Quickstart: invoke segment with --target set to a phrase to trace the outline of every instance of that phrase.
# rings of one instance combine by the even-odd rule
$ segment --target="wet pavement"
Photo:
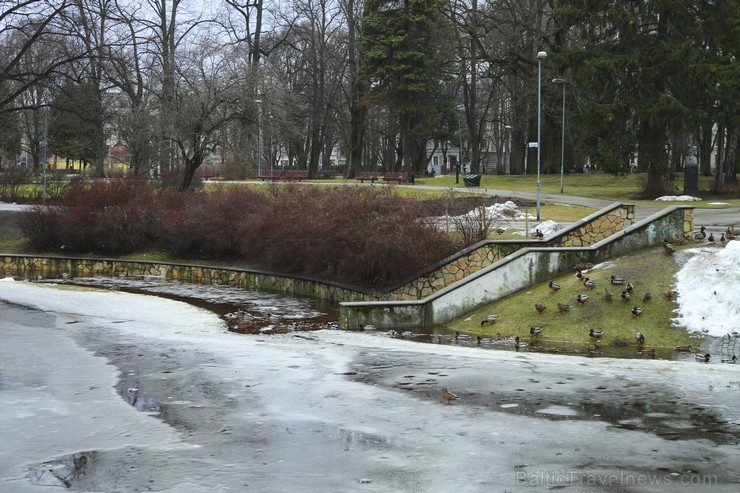
[[[378,333],[330,330],[249,335],[233,333],[218,315],[172,299],[41,283],[0,283],[0,443],[0,491],[26,492],[49,491],[247,491],[498,492],[558,490],[567,491],[739,491],[740,482],[740,366],[681,361],[599,358],[493,350],[459,344],[423,344]],[[439,394],[445,386],[461,397],[448,406]],[[298,303],[297,311],[312,314],[321,309]]]

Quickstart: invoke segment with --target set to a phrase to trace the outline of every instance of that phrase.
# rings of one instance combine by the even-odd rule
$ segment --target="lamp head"
[[[537,59],[542,60],[546,59],[547,57],[547,53],[544,51],[539,51],[537,55]]]
[[[552,78],[552,83],[559,84],[567,84],[568,82],[568,80],[564,78],[557,77],[553,79]]]

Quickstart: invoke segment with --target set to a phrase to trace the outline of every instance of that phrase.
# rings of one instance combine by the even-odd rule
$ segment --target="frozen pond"
[[[664,360],[627,360],[485,350],[456,344],[422,344],[375,334],[334,330],[294,331],[275,335],[234,333],[218,314],[173,299],[52,284],[0,281],[0,443],[0,491],[234,491],[500,492],[557,489],[564,491],[738,491],[740,487],[740,366]],[[326,317],[324,310],[298,300],[276,308],[270,318],[290,321],[294,313]],[[439,394],[445,386],[461,398],[448,406]],[[235,300],[248,313],[273,302],[264,300],[250,307],[248,300]]]

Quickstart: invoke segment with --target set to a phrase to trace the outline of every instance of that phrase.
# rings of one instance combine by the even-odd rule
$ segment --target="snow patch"
[[[692,256],[676,275],[678,296],[677,316],[673,321],[691,331],[701,332],[720,337],[738,330],[737,322],[740,318],[740,297],[736,296],[740,282],[740,241],[730,241],[725,248],[705,247],[687,250]]]

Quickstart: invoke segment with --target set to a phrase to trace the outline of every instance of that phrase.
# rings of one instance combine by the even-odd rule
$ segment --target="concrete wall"
[[[670,207],[588,247],[535,247],[522,249],[495,263],[461,280],[438,291],[422,300],[405,302],[348,302],[340,304],[341,325],[345,327],[354,327],[360,324],[372,324],[380,328],[397,328],[429,326],[443,324],[470,311],[535,284],[572,270],[575,265],[581,263],[596,263],[628,253],[662,244],[662,240],[690,235],[693,230],[693,207]]]

